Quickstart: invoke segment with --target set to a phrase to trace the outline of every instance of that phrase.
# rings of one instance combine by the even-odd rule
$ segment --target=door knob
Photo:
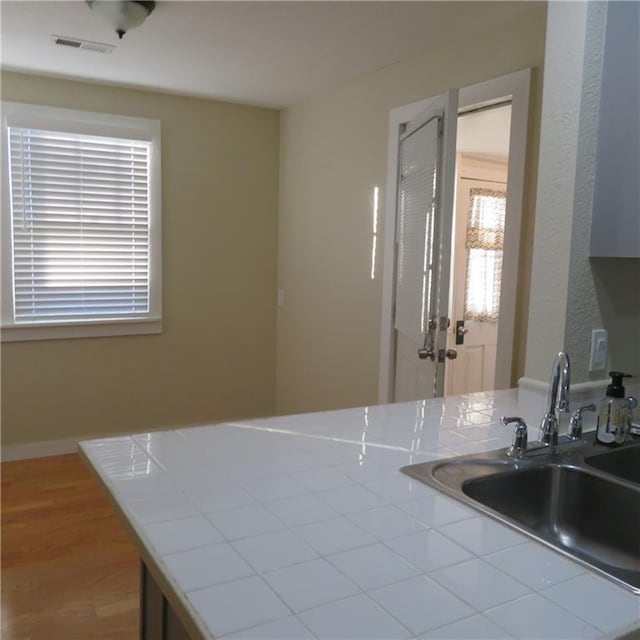
[[[464,326],[459,325],[456,330],[456,335],[462,337],[468,333],[469,329],[464,327]]]
[[[435,360],[435,353],[433,350],[426,347],[421,347],[423,348],[418,349],[418,355],[419,359],[429,359],[433,361]]]
[[[458,355],[456,349],[438,349],[438,363],[444,363],[445,359],[456,359]]]

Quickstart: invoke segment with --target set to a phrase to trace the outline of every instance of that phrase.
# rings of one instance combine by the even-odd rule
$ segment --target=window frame
[[[162,257],[161,166],[161,125],[159,120],[4,101],[1,103],[2,113],[2,205],[1,220],[2,228],[0,265],[2,270],[0,300],[1,342],[150,334],[162,333]],[[149,175],[149,193],[150,245],[149,268],[150,277],[149,300],[149,311],[144,317],[110,318],[31,322],[15,322],[13,303],[14,272],[13,257],[13,218],[10,193],[10,156],[8,126],[60,131],[71,133],[151,141]]]

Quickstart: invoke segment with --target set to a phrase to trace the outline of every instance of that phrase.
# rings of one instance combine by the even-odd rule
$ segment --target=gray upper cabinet
[[[640,2],[624,2],[617,1],[608,3],[601,90],[591,244],[591,257],[640,257]]]

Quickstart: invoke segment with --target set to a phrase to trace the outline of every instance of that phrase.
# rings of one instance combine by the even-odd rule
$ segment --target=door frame
[[[499,325],[496,370],[496,389],[511,387],[511,381],[516,307],[515,302],[518,283],[519,247],[522,217],[531,77],[531,69],[524,70],[459,89],[459,114],[481,107],[486,107],[503,102],[510,97],[512,105],[510,135],[507,191],[508,195],[506,216],[501,291],[508,294],[501,298],[501,321]],[[429,98],[394,108],[390,111],[388,133],[387,182],[385,202],[384,263],[382,278],[382,306],[378,401],[382,403],[394,402],[395,350],[393,311],[395,300],[396,234],[399,138],[402,125],[414,118],[426,107]]]

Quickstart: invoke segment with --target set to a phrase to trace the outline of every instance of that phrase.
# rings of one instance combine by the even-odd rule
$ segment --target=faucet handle
[[[516,458],[522,458],[526,453],[528,442],[528,429],[525,421],[519,416],[510,417],[502,416],[501,421],[502,425],[507,426],[512,423],[515,423],[515,428],[511,447],[507,451],[508,456]]]
[[[523,418],[517,416],[511,417],[501,416],[500,421],[503,426],[507,426],[512,423],[517,423],[517,426],[521,426],[519,425],[524,424],[526,426],[525,422]]]
[[[592,412],[596,412],[597,408],[594,402],[576,409],[570,418],[569,431],[568,435],[571,440],[577,440],[582,438],[583,422],[582,413],[586,411]]]

